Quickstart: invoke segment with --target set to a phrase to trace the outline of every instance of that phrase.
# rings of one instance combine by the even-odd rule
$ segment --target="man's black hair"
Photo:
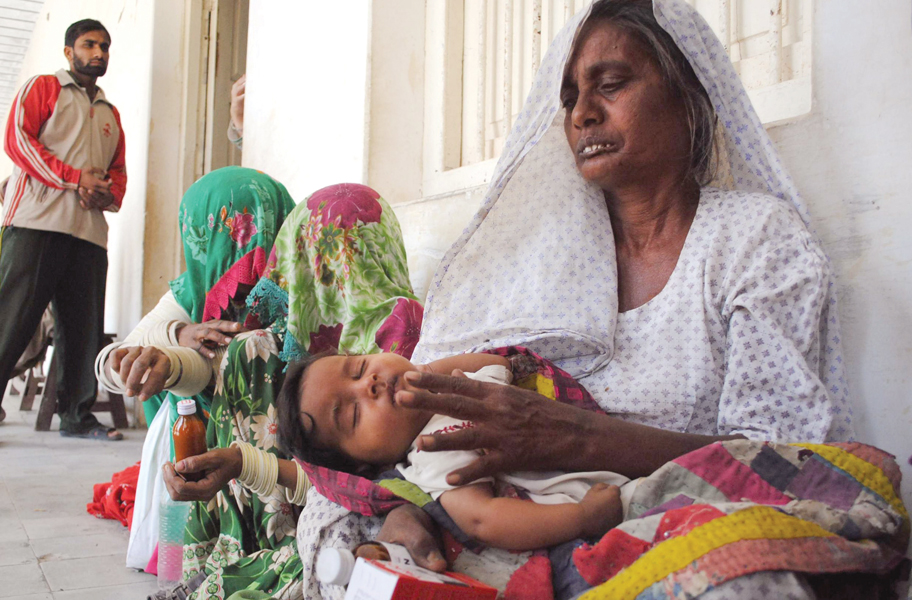
[[[289,364],[282,387],[276,399],[277,438],[280,448],[285,452],[307,463],[353,474],[363,466],[336,450],[315,448],[302,425],[300,416],[300,391],[302,383],[306,380],[308,369],[318,360],[325,357],[338,355],[335,349],[315,354]]]
[[[77,39],[88,32],[95,31],[104,31],[110,43],[111,38],[110,34],[103,24],[99,21],[92,19],[84,19],[71,24],[67,29],[65,35],[65,46],[70,47],[74,47]]]

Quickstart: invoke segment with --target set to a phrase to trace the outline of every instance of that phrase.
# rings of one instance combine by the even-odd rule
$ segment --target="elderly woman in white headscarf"
[[[442,261],[430,289],[420,341],[412,360],[423,362],[458,353],[514,345],[527,346],[575,376],[608,414],[595,415],[514,387],[490,386],[461,378],[416,373],[410,383],[419,390],[396,395],[402,405],[473,420],[476,427],[420,439],[421,450],[482,450],[476,462],[449,475],[450,484],[466,483],[490,474],[517,470],[614,471],[633,477],[648,475],[666,463],[714,441],[734,439],[820,442],[849,440],[853,434],[830,263],[811,227],[807,210],[763,128],[720,42],[696,11],[679,0],[602,0],[577,16],[555,37],[509,138],[480,212]],[[320,498],[298,535],[303,559],[306,544],[377,535],[377,528]],[[443,561],[413,506],[394,510],[379,536],[406,544],[420,562],[438,569]],[[787,573],[757,573],[736,589],[721,584],[702,597],[814,597],[803,577]]]

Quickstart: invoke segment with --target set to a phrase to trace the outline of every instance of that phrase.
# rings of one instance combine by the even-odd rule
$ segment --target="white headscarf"
[[[423,362],[463,352],[509,345],[523,345],[547,357],[579,379],[594,373],[612,358],[618,308],[616,254],[603,192],[580,176],[562,129],[564,113],[559,97],[563,73],[576,33],[589,14],[589,7],[574,16],[556,36],[542,62],[524,106],[506,142],[480,211],[445,255],[430,286],[421,337],[412,360]],[[810,230],[809,214],[751,104],[747,94],[720,41],[697,11],[680,0],[653,0],[655,18],[684,53],[709,96],[716,113],[722,140],[722,163],[727,164],[726,181],[713,183],[719,188],[768,193],[793,203]],[[836,336],[824,336],[827,342],[826,360],[842,362]],[[828,318],[830,331],[839,331],[832,292]]]

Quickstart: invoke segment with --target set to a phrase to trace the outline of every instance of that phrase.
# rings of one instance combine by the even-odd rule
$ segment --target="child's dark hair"
[[[322,358],[339,355],[336,350],[327,350],[289,363],[283,384],[276,401],[277,419],[277,437],[280,448],[287,453],[308,463],[354,474],[362,465],[335,450],[315,448],[302,425],[300,417],[300,389],[306,378],[309,367]]]

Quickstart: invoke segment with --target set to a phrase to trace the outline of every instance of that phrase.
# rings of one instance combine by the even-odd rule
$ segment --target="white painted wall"
[[[190,87],[187,74],[199,57],[191,52],[191,44],[199,49],[199,40],[188,40],[192,17],[199,17],[201,6],[197,0],[155,0],[153,13],[148,24],[154,33],[150,42],[153,59],[149,74],[153,101],[145,127],[147,132],[147,157],[146,214],[143,228],[135,230],[135,243],[142,243],[144,249],[141,266],[141,316],[151,310],[168,288],[168,282],[185,269],[178,226],[178,208],[183,193],[193,182],[192,157],[196,148],[192,143],[196,138],[187,133],[184,103]],[[135,320],[125,332],[129,332],[135,324]],[[191,85],[197,86],[199,82],[195,78]]]
[[[774,128],[770,132],[809,206],[838,274],[843,332],[859,441],[871,443],[897,455],[905,479],[903,497],[907,506],[912,506],[912,468],[907,461],[912,454],[912,274],[912,138],[912,5],[906,0],[884,0],[864,6],[850,0],[830,0],[818,3],[814,26],[813,72],[814,104],[810,115],[794,123]]]
[[[297,202],[317,189],[338,182],[363,182],[365,166],[366,111],[370,0],[347,0],[343,2],[302,2],[298,0],[250,0],[243,164],[266,172],[284,184]]]
[[[142,237],[134,233],[143,231],[151,97],[149,70],[152,60],[152,25],[153,3],[122,0],[47,0],[37,22],[18,82],[19,87],[32,75],[53,73],[68,66],[63,53],[65,30],[71,23],[84,18],[95,18],[105,25],[112,37],[111,56],[108,71],[99,81],[107,96],[118,108],[125,133],[128,183],[122,210],[116,214],[108,214],[107,219],[110,226],[108,249],[109,264],[105,321],[105,329],[123,335],[141,318],[141,302],[143,254]],[[0,174],[5,177],[12,169],[12,164],[5,153],[0,153]]]

